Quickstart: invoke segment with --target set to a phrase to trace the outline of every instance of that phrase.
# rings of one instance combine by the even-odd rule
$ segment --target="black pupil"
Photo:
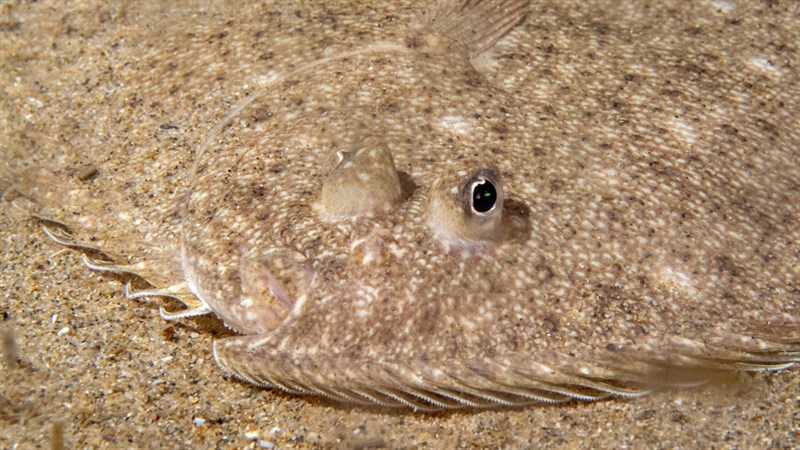
[[[472,200],[474,210],[480,213],[484,213],[487,212],[493,208],[497,200],[497,192],[495,186],[486,179],[482,182],[477,184],[473,187]]]

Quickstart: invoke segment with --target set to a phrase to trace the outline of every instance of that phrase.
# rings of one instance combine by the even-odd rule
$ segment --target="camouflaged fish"
[[[103,251],[111,261],[86,256],[89,268],[135,274],[152,283],[152,290],[126,290],[129,297],[164,296],[179,299],[187,308],[161,314],[174,320],[210,312],[241,335],[214,342],[214,358],[225,371],[257,385],[351,402],[423,409],[500,406],[638,396],[661,384],[664,374],[691,374],[668,381],[695,379],[710,371],[782,369],[800,360],[800,57],[800,5],[796,2],[706,2],[648,5],[592,1],[578,14],[557,2],[450,0],[431,5],[410,30],[294,65],[234,107],[195,153],[191,176],[172,206],[145,218],[96,196],[40,173],[19,184],[18,191],[41,205],[34,213],[51,221],[45,231],[62,245]],[[545,10],[561,18],[557,23],[543,21]]]

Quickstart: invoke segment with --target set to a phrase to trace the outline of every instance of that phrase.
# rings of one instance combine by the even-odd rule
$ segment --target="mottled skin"
[[[351,401],[423,408],[513,404],[643,393],[660,367],[731,369],[783,368],[799,357],[800,196],[799,5],[791,3],[728,6],[711,1],[675,10],[670,4],[617,6],[599,3],[574,16],[564,9],[557,24],[539,20],[537,11],[559,7],[535,2],[519,26],[495,44],[518,21],[521,2],[506,2],[494,13],[481,1],[440,5],[401,39],[374,42],[293,67],[240,104],[199,149],[191,181],[179,203],[180,235],[169,268],[179,259],[180,277],[154,285],[162,289],[187,283],[180,296],[196,313],[211,311],[242,336],[215,342],[214,353],[222,367],[251,382]],[[502,207],[476,226],[462,194],[480,171],[491,174],[502,188]],[[368,147],[379,148],[384,177],[349,182],[335,155]],[[323,192],[374,191],[381,200],[370,206]],[[503,26],[483,30],[477,17],[498,19]],[[748,14],[749,8],[771,8],[769,13]]]

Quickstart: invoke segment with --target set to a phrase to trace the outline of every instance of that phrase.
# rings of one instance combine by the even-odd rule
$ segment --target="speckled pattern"
[[[533,100],[523,107],[541,124],[533,138],[541,163],[532,175],[498,161],[512,212],[529,217],[547,216],[552,222],[530,221],[529,237],[538,228],[561,230],[560,243],[586,242],[580,234],[591,198],[571,203],[602,187],[611,197],[636,174],[651,198],[671,200],[677,191],[693,193],[692,175],[719,156],[697,153],[697,161],[678,162],[687,141],[701,147],[743,152],[773,146],[756,160],[743,154],[698,175],[714,208],[680,226],[675,216],[649,226],[656,231],[641,246],[625,239],[621,253],[649,246],[665,252],[650,257],[674,270],[673,241],[692,242],[686,264],[698,273],[625,268],[666,284],[689,310],[670,313],[668,304],[626,313],[655,324],[656,334],[688,316],[686,333],[716,317],[724,325],[736,326],[736,320],[796,308],[797,298],[778,294],[796,278],[796,260],[788,255],[797,234],[779,232],[797,221],[790,203],[797,165],[779,163],[797,145],[796,74],[791,24],[798,21],[794,3],[757,3],[745,9],[721,1],[688,7],[627,11],[585,3],[557,6],[535,3],[528,22],[474,64],[492,85]],[[230,336],[213,319],[169,323],[158,320],[155,307],[128,302],[118,294],[125,279],[86,273],[74,255],[59,252],[9,205],[4,203],[4,325],[15,332],[21,364],[5,365],[2,398],[3,443],[47,443],[53,422],[63,423],[67,442],[76,445],[199,446],[258,445],[253,437],[282,446],[460,446],[593,445],[688,446],[697,441],[744,446],[796,446],[797,373],[744,377],[730,390],[668,393],[636,401],[420,416],[355,410],[226,382],[209,358],[210,339]],[[420,15],[419,7],[394,4],[370,8],[331,4],[313,11],[273,4],[220,10],[198,6],[107,8],[86,3],[66,14],[56,5],[5,6],[2,27],[4,94],[2,147],[12,173],[32,166],[61,167],[89,209],[112,205],[115,212],[95,233],[98,242],[112,242],[115,235],[134,234],[143,238],[113,245],[121,255],[156,256],[172,239],[169,212],[191,167],[191,152],[234,104],[268,81],[278,69],[383,39],[400,41],[402,28]],[[624,330],[617,308],[638,306],[613,289],[583,301],[542,320],[552,334],[582,332],[587,346],[609,342],[608,330]],[[695,289],[714,293],[717,286],[682,284],[683,278],[707,280],[713,266],[719,283],[734,287],[724,309],[687,303]],[[409,174],[418,192],[433,182],[424,166],[393,153],[398,170]],[[575,248],[573,260],[542,266],[542,273],[557,283],[578,273],[580,248]],[[761,242],[747,254],[736,253],[760,219],[776,225],[776,216],[790,219],[784,228],[755,227]],[[620,223],[633,225],[643,212],[659,209],[630,201],[618,209]],[[476,124],[454,118],[439,123],[439,133],[459,131]],[[709,267],[691,256],[713,251],[730,256]],[[673,230],[720,237],[712,249]],[[649,152],[638,165],[615,170],[643,145]],[[525,181],[532,178],[536,202],[522,203]],[[774,279],[746,275],[775,262]],[[737,160],[758,175],[756,179],[737,179]],[[559,179],[568,161],[578,161],[582,171]],[[283,44],[299,51],[289,57],[277,51]],[[705,206],[686,202],[687,214]],[[711,188],[737,186],[741,194]],[[763,289],[760,303],[748,290]],[[652,186],[654,173],[666,180]],[[601,159],[604,150],[619,158]],[[302,36],[307,46],[291,44]],[[647,50],[660,57],[647,61]],[[625,342],[621,331],[612,342]]]

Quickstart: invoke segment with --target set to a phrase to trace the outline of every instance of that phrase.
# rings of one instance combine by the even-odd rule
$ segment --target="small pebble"
[[[246,440],[257,440],[259,436],[259,435],[258,431],[246,431],[244,435]]]
[[[197,418],[194,418],[193,422],[195,426],[200,426],[204,424],[205,423],[205,419],[199,417],[195,417]]]
[[[264,440],[259,440],[258,443],[259,447],[265,449],[270,449],[270,450],[275,448],[274,444],[272,442]]]

